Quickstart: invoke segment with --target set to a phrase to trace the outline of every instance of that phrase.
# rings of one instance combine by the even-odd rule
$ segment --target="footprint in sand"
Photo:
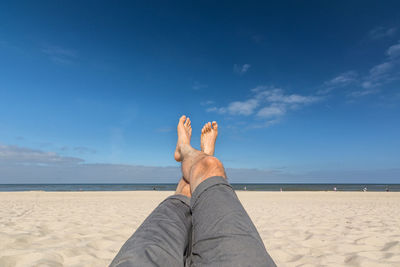
[[[388,251],[390,250],[398,244],[399,244],[399,241],[393,241],[391,242],[387,242],[381,250],[382,251]]]

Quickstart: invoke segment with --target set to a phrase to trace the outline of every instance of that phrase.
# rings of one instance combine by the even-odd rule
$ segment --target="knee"
[[[199,184],[206,179],[215,176],[220,176],[224,178],[226,178],[226,174],[222,163],[216,158],[212,156],[206,156],[197,162],[192,168],[190,172],[190,185],[192,192],[193,193],[198,184]]]
[[[213,173],[218,173],[211,176],[225,176],[225,172],[223,164],[216,158],[212,156],[208,156],[202,159],[201,159],[198,165],[199,169],[205,174],[210,172]]]
[[[204,158],[199,162],[203,167],[208,168],[214,168],[223,167],[222,163],[215,157],[211,156],[208,156]]]

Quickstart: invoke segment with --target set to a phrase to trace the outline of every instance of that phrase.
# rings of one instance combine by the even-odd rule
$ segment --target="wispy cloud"
[[[390,62],[385,62],[371,68],[369,72],[369,75],[365,76],[363,80],[361,85],[362,87],[367,89],[380,86],[384,83],[388,82],[390,80],[389,73],[393,67],[393,64]]]
[[[325,95],[337,88],[352,87],[347,93],[347,96],[357,98],[381,92],[380,87],[396,80],[400,80],[400,44],[396,44],[389,47],[385,53],[386,57],[385,61],[371,67],[367,73],[363,75],[358,74],[355,70],[345,72],[330,80],[325,82],[320,90],[316,93],[320,95]]]
[[[77,52],[74,50],[69,49],[58,46],[50,45],[46,45],[42,47],[41,51],[46,55],[54,62],[60,64],[70,64],[74,62],[77,58]]]
[[[375,40],[382,39],[387,37],[391,37],[395,35],[397,31],[397,28],[395,27],[385,27],[379,26],[374,28],[368,33],[368,37],[373,40]]]
[[[400,72],[399,68],[400,64],[400,44],[396,44],[389,47],[386,52],[387,58],[384,62],[374,66],[370,69],[369,74],[364,77],[361,84],[363,88],[368,89],[374,88],[391,82],[400,79]]]
[[[268,102],[274,103],[291,104],[307,104],[312,103],[317,101],[321,98],[320,97],[314,96],[304,96],[297,94],[285,94],[283,89],[278,88],[262,86],[260,86],[253,89],[251,91],[256,93],[256,98],[259,99],[265,100]]]
[[[353,91],[349,93],[348,92],[348,96],[355,98],[363,97],[368,95],[375,94],[379,92],[379,90],[375,89],[369,89],[367,90],[363,90]]]
[[[337,88],[345,87],[346,86],[357,83],[358,81],[358,75],[356,71],[349,71],[342,73],[332,79],[328,81],[324,82],[322,89],[318,90],[317,94],[326,94]]]
[[[215,102],[211,100],[206,100],[208,101],[204,101],[200,103],[200,105],[205,106],[213,105]]]
[[[230,103],[225,107],[211,107],[205,110],[211,112],[216,112],[220,114],[237,115],[246,116],[255,115],[255,118],[264,119],[268,120],[268,123],[262,125],[268,126],[276,122],[280,118],[290,111],[295,110],[304,106],[320,101],[323,97],[315,96],[307,96],[296,94],[285,94],[284,90],[278,88],[266,86],[259,86],[251,90],[252,97],[243,101],[235,101]]]
[[[196,80],[193,84],[192,89],[198,91],[196,90],[200,90],[208,87],[208,86],[207,84],[203,84],[197,81]]]
[[[393,59],[398,58],[400,55],[400,43],[398,44],[392,45],[392,46],[388,48],[387,53],[388,56]]]
[[[233,69],[234,73],[239,74],[237,75],[242,75],[248,72],[251,66],[250,64],[244,64],[242,65],[234,64]]]
[[[259,105],[259,101],[256,99],[248,99],[250,100],[242,101],[235,101],[228,104],[228,106],[224,107],[218,107],[220,108],[215,107],[211,107],[206,110],[210,112],[214,111],[218,113],[223,114],[227,113],[231,115],[251,115],[254,111]]]
[[[72,157],[65,157],[53,152],[48,152],[37,150],[16,146],[0,145],[0,163],[4,162],[10,164],[65,164],[80,163],[84,161],[78,158]]]
[[[286,112],[287,109],[286,109],[285,105],[273,103],[269,106],[263,108],[258,111],[257,116],[265,118],[278,117],[283,116]]]

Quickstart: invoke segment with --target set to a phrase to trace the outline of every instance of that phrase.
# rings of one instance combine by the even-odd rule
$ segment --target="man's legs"
[[[188,262],[190,261],[192,232],[191,227],[190,199],[191,195],[189,184],[182,178],[177,187],[175,195],[168,198],[157,207],[123,246],[118,254],[114,259],[110,266],[188,266]],[[217,136],[216,123],[213,123],[214,130],[211,130],[211,123],[204,125],[202,132],[201,141],[202,151],[209,155],[214,153],[215,140]],[[184,125],[188,135],[187,137],[190,141],[191,133],[190,120],[187,120]]]
[[[198,185],[193,193],[191,201],[193,231],[192,252],[192,257],[191,259],[193,266],[249,266],[253,267],[262,266],[275,266],[274,262],[268,254],[260,237],[254,225],[231,187],[225,178],[219,176],[215,176],[207,179]]]
[[[222,164],[219,160],[214,157],[209,155],[204,152],[194,149],[190,144],[191,130],[190,123],[191,125],[190,119],[185,116],[182,116],[179,121],[177,128],[178,135],[178,139],[176,148],[174,156],[176,161],[181,162],[181,167],[183,176],[186,181],[190,183],[191,192],[204,180],[212,176],[221,176],[226,178],[225,170]]]
[[[178,124],[178,140],[175,155],[175,159],[182,162],[182,172],[185,178],[190,184],[192,195],[191,201],[193,230],[192,253],[192,266],[276,266],[266,251],[262,241],[256,229],[227,180],[223,165],[217,158],[210,156],[191,147],[190,142],[190,135],[187,126],[191,122],[183,115]]]
[[[130,238],[126,242],[121,249],[110,265],[114,267],[133,266],[143,267],[152,266],[165,266],[180,267],[185,266],[186,257],[190,254],[191,224],[190,197],[190,188],[187,182],[182,179],[178,185],[175,195],[169,197],[160,204],[148,217]]]

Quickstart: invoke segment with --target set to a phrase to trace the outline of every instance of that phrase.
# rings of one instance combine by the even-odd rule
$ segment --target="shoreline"
[[[114,191],[175,191],[177,184],[172,183],[156,184],[117,184],[112,184],[0,184],[0,192],[40,191],[51,192],[80,192],[103,191],[105,192]],[[273,192],[287,191],[294,192],[300,191],[305,192],[327,192],[331,191],[352,192],[360,192],[365,190],[375,192],[400,192],[400,184],[327,184],[279,184],[239,183],[231,183],[231,186],[237,191],[250,191]]]

